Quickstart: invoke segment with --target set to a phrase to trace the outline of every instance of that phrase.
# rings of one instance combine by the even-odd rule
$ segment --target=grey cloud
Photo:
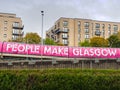
[[[84,18],[100,20],[115,21],[120,21],[120,14],[119,9],[120,11],[120,5],[119,7],[120,0],[69,0],[71,1],[65,0],[29,0],[0,0],[1,1],[0,6],[0,12],[7,12],[7,13],[11,12],[16,14],[21,17],[25,26],[24,31],[27,32],[36,32],[40,34],[41,30],[41,10],[44,10],[45,13],[44,18],[44,33],[45,35],[45,31],[49,29],[54,23],[55,21],[61,17],[65,17],[80,18]]]

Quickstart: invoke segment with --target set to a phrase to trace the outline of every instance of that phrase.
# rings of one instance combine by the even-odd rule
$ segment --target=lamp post
[[[43,45],[43,21],[44,11],[41,11],[42,18],[42,22],[41,31],[41,45]],[[41,52],[41,62],[42,60],[42,50]]]
[[[41,11],[42,18],[42,22],[41,31],[41,45],[43,45],[43,21],[44,11]]]

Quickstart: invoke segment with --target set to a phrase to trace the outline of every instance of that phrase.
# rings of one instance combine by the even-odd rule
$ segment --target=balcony
[[[68,41],[63,43],[65,44],[63,45],[68,45]]]
[[[88,28],[89,26],[90,25],[85,25],[83,26]]]
[[[101,32],[99,31],[95,31],[95,35],[100,36],[101,34]]]
[[[13,25],[12,28],[15,29],[19,29],[23,30],[24,26],[17,26]]]
[[[64,33],[68,33],[69,31],[69,29],[63,29],[62,33],[63,32]]]
[[[13,32],[12,35],[19,36],[23,36],[24,34],[24,32],[18,33]]]
[[[52,36],[50,37],[54,39],[54,35],[50,35]]]
[[[62,35],[63,40],[64,39],[68,39],[68,36],[66,36]]]
[[[54,33],[54,30],[51,30],[52,33]]]
[[[57,34],[63,32],[59,29],[55,30],[55,33]]]

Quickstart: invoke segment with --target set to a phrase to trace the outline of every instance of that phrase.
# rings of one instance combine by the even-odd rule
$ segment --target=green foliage
[[[119,33],[115,35],[111,35],[108,39],[109,43],[109,47],[120,47],[120,38]]]
[[[94,37],[90,39],[90,46],[95,47],[108,47],[109,43],[108,40],[105,39],[101,37]]]
[[[71,69],[43,69],[39,70],[0,70],[0,90],[120,90],[120,71],[118,70],[89,70]]]
[[[8,40],[8,42],[23,42],[23,38],[18,38],[15,40]]]
[[[52,40],[53,39],[47,38],[44,40],[44,44],[47,45],[58,45]]]
[[[79,45],[85,47],[90,47],[90,42],[87,40],[83,41],[85,42],[80,42]]]
[[[29,32],[31,33],[27,33],[24,38],[25,39],[23,39],[25,43],[34,44],[39,44],[41,40],[40,36],[36,33],[35,33]]]
[[[64,46],[64,44],[62,43],[57,43],[58,46]]]

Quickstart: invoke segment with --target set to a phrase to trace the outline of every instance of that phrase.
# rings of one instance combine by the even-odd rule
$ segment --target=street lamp
[[[41,31],[41,45],[43,45],[43,21],[44,11],[41,11],[42,18],[42,22]],[[42,51],[41,53],[41,62],[42,60]]]
[[[42,22],[41,31],[41,45],[43,45],[43,21],[44,11],[41,11],[42,18]]]

